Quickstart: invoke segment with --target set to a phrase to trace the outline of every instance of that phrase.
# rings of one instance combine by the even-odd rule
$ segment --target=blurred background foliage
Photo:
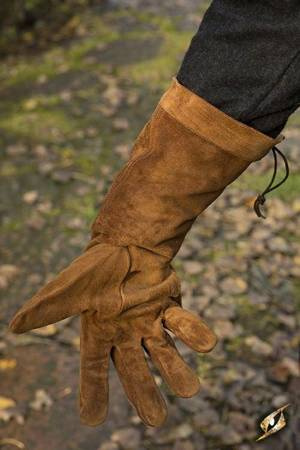
[[[97,4],[103,3],[102,0],[66,0],[62,1],[56,0],[2,0],[0,4],[0,27],[1,31],[0,40],[0,56],[7,55],[13,53],[20,52],[24,47],[29,48],[43,48],[51,42],[58,42],[71,36],[75,33],[81,32],[77,29],[80,21],[78,16],[86,7]]]
[[[266,186],[273,174],[273,159],[271,154],[252,165],[205,211],[194,225],[173,263],[182,281],[183,306],[204,317],[220,337],[218,345],[211,354],[197,355],[178,340],[176,345],[189,365],[197,371],[202,383],[201,393],[190,399],[177,399],[154,368],[155,378],[169,404],[169,418],[161,429],[145,428],[128,402],[112,364],[110,375],[110,406],[108,418],[103,426],[92,428],[80,425],[78,415],[79,323],[76,317],[21,335],[7,332],[7,323],[18,308],[40,288],[84,250],[90,235],[90,227],[116,174],[128,159],[134,141],[176,72],[210,2],[205,0],[66,0],[1,0],[0,129],[0,449],[7,450],[13,447],[37,450],[258,450],[296,450],[299,433],[296,410],[300,404],[299,371],[300,273],[300,158],[300,108],[292,115],[284,131],[286,138],[280,145],[289,161],[291,173],[287,182],[269,195],[266,208],[268,218],[264,221],[257,218],[252,209],[254,199]],[[286,414],[288,425],[283,431],[256,445],[260,419],[287,403],[292,403]],[[280,162],[278,180],[284,175]]]

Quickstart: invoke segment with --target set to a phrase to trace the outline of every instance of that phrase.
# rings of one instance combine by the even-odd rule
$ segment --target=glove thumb
[[[32,329],[42,327],[80,313],[88,309],[95,309],[105,316],[109,317],[119,312],[122,301],[120,294],[120,286],[129,269],[129,260],[126,248],[118,247],[106,243],[102,243],[93,246],[75,260],[52,280],[39,290],[31,299],[27,301],[11,320],[8,328],[15,333],[22,333]]]

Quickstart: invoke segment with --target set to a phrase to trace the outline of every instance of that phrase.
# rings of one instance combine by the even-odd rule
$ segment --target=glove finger
[[[22,307],[16,314],[10,323],[10,329],[16,333],[20,333],[56,322],[70,316],[75,315],[89,308],[93,308],[108,315],[120,309],[121,301],[119,290],[120,285],[128,270],[129,261],[126,249],[106,244],[101,244],[94,246],[77,258],[53,280],[48,283],[29,300]],[[105,300],[105,306],[102,300],[103,296],[107,297],[110,301]]]
[[[85,312],[81,316],[80,357],[81,355],[80,374],[80,416],[82,423],[92,426],[102,423],[106,418],[108,410],[108,399],[109,393],[108,380],[109,362],[111,346],[111,341],[107,339],[103,340],[103,335],[95,325],[95,313]]]
[[[160,426],[165,420],[167,416],[167,411],[166,404],[155,382],[145,358],[144,351],[140,345],[133,345],[131,346],[122,344],[113,348],[112,353],[112,358],[122,384],[128,398],[131,403],[136,409],[138,414],[146,425],[155,426]]]
[[[200,385],[198,377],[194,371],[187,365],[180,355],[171,337],[164,331],[160,336],[154,336],[143,340],[143,343],[154,364],[160,372],[165,381],[177,396],[186,398],[194,395],[200,390]]]
[[[184,309],[175,306],[167,309],[164,314],[163,320],[164,326],[172,332],[187,345],[194,350],[198,352],[205,353],[211,351],[215,346],[217,342],[217,337],[204,321],[195,315]]]

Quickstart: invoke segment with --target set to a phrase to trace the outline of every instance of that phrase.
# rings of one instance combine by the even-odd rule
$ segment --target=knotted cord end
[[[286,158],[280,150],[275,146],[272,149],[274,160],[274,169],[272,177],[268,185],[262,193],[258,195],[254,203],[253,207],[255,212],[258,217],[263,218],[265,219],[266,217],[267,216],[263,215],[260,208],[264,204],[266,200],[265,195],[277,188],[285,182],[289,175],[289,169],[288,162]],[[278,183],[274,186],[273,187],[273,183],[276,177],[277,171],[277,156],[277,152],[282,158],[284,162],[286,172],[284,178]]]
[[[261,210],[261,206],[264,205],[265,201],[266,201],[265,197],[261,194],[259,194],[255,200],[254,205],[253,207],[256,214],[259,218],[263,218],[266,219],[266,216],[262,214]]]

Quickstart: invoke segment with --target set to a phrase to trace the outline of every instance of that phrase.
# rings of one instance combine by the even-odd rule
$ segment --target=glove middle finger
[[[165,401],[160,392],[150,371],[145,358],[144,352],[138,340],[131,340],[119,344],[113,347],[112,352],[112,359],[120,378],[121,382],[129,400],[133,404],[144,423],[151,426],[159,426],[165,421],[167,414],[167,410]]]

